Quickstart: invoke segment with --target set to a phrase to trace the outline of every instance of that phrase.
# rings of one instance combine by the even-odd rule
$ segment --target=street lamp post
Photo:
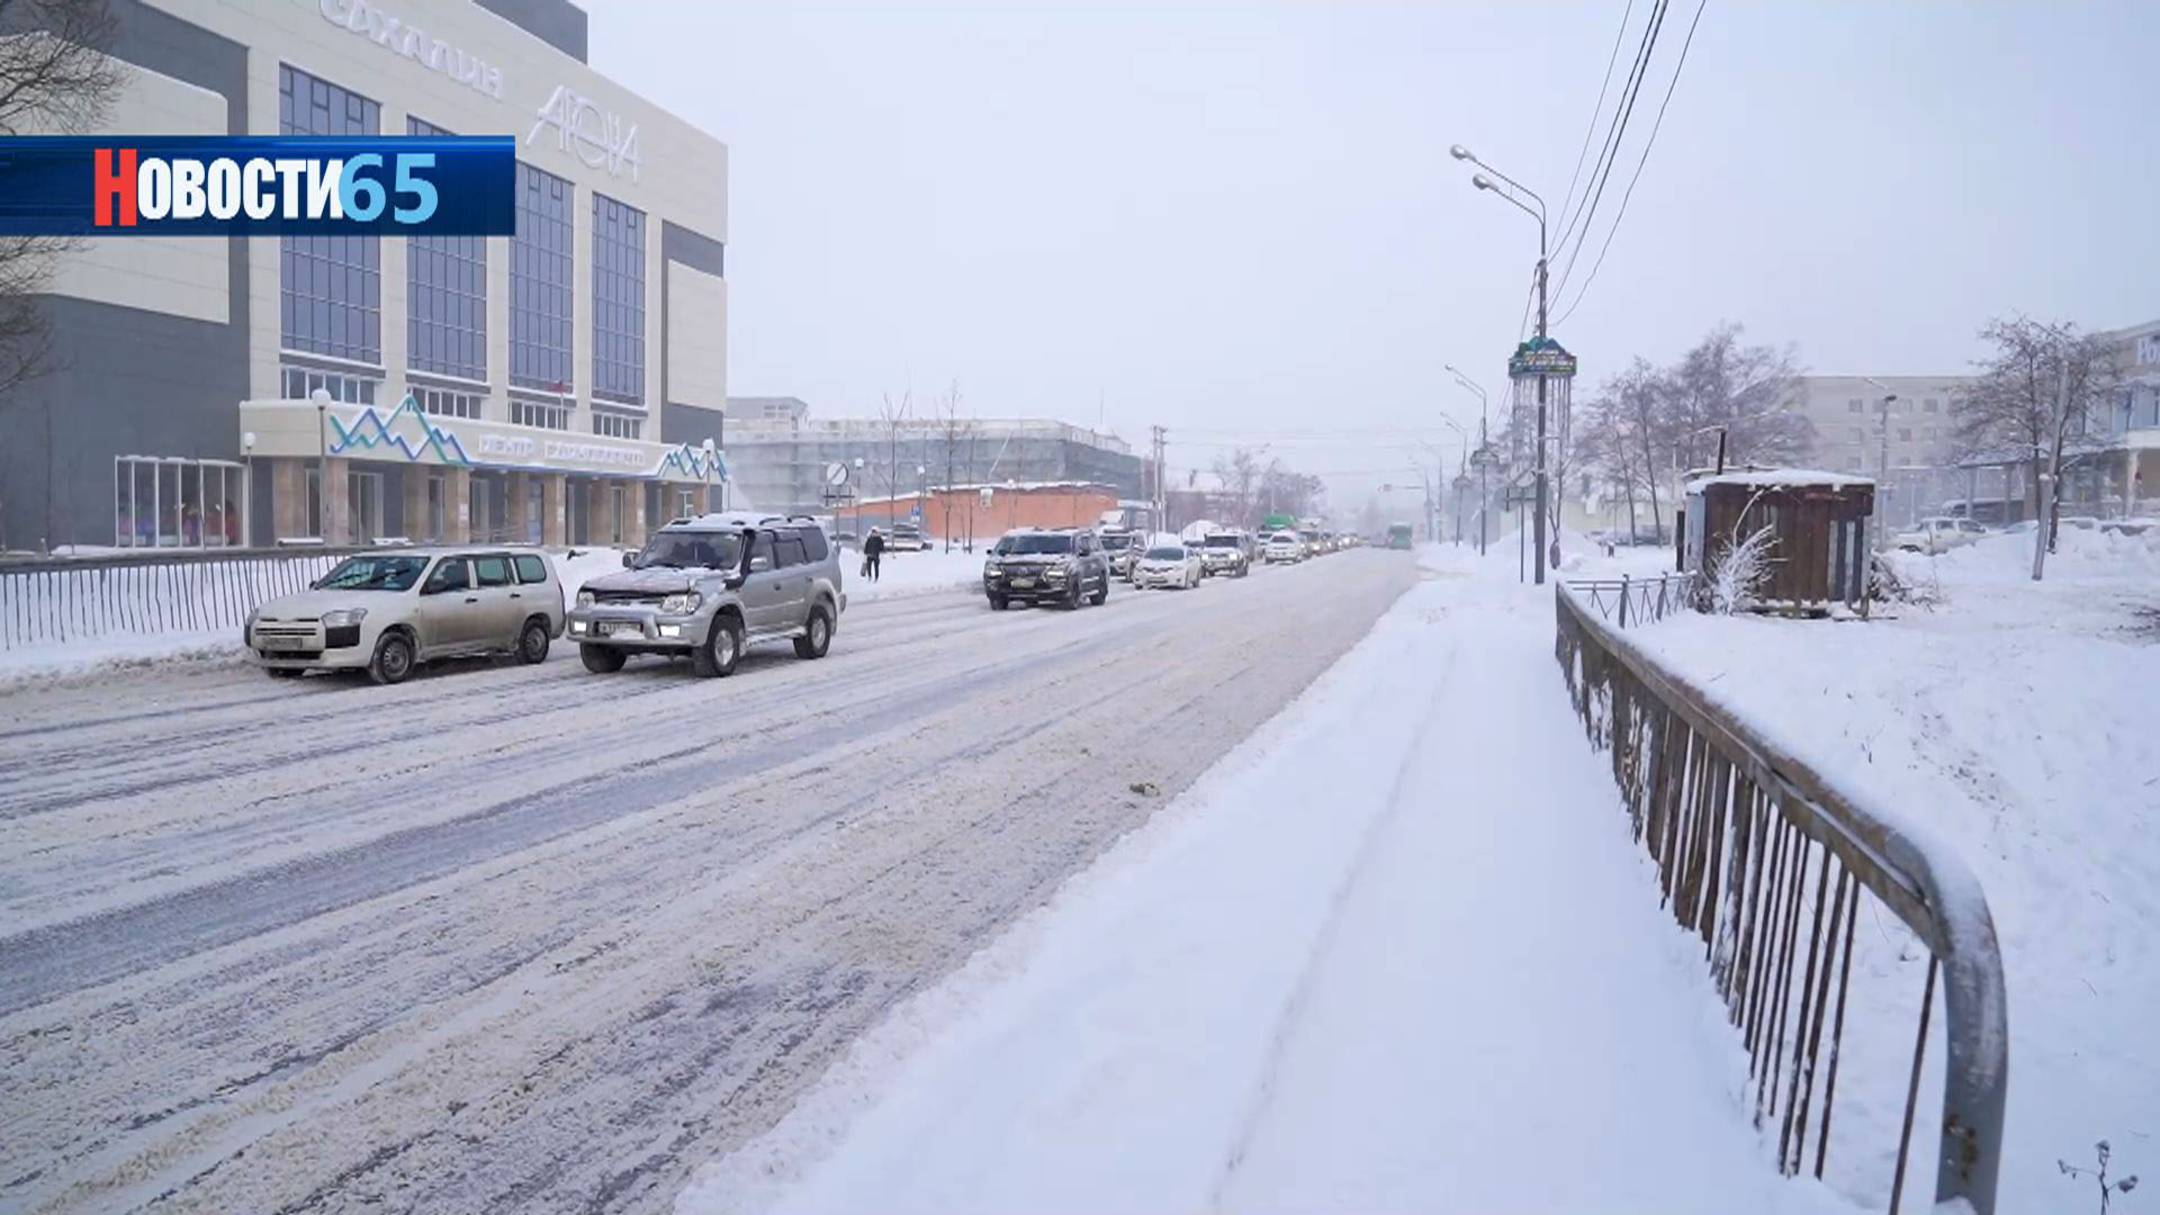
[[[1450,148],[1451,157],[1477,165],[1538,203],[1535,211],[1481,173],[1473,175],[1473,185],[1480,190],[1491,191],[1536,220],[1539,228],[1539,253],[1536,269],[1537,316],[1536,337],[1541,348],[1547,335],[1547,290],[1548,250],[1546,209],[1541,197],[1502,172],[1480,160],[1463,145],[1457,144]],[[1545,377],[1540,374],[1537,384],[1537,408],[1535,478],[1535,536],[1538,558],[1535,581],[1541,585],[1545,580],[1545,541],[1547,526],[1547,480],[1546,457],[1547,408]]]
[[[1445,369],[1449,371],[1460,385],[1476,394],[1481,402],[1479,446],[1471,461],[1478,467],[1479,509],[1479,552],[1481,557],[1486,554],[1487,532],[1486,521],[1489,505],[1486,477],[1487,468],[1492,461],[1488,435],[1489,397],[1485,390],[1477,383],[1451,364],[1445,364]]]
[[[1888,475],[1889,443],[1889,417],[1893,403],[1898,399],[1897,394],[1889,390],[1887,385],[1872,377],[1862,377],[1869,383],[1885,391],[1880,400],[1878,497],[1886,500],[1891,490]],[[1889,517],[1887,501],[1877,501],[1877,513],[1881,520],[1876,529],[1876,549],[1886,549],[1889,531],[1886,525]]]

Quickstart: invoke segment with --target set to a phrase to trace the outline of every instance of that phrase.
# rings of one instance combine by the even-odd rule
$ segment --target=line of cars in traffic
[[[422,664],[446,659],[507,654],[529,664],[545,661],[556,639],[574,641],[585,669],[600,674],[618,672],[632,656],[655,656],[688,663],[702,676],[729,676],[749,646],[785,641],[805,660],[826,655],[847,604],[836,543],[815,517],[728,512],[675,520],[659,529],[641,550],[623,555],[623,570],[590,579],[568,597],[552,561],[531,549],[478,546],[397,549],[349,556],[301,593],[272,599],[248,614],[243,643],[272,677],[291,678],[309,671],[363,671],[377,683],[399,684]],[[1106,603],[1114,580],[1142,588],[1195,588],[1211,576],[1246,577],[1255,564],[1305,560],[1355,543],[1317,531],[1279,531],[1263,539],[1240,529],[1217,529],[1186,539],[1089,528],[1015,530],[998,539],[983,564],[983,588],[993,610],[1021,603],[1077,606]]]
[[[994,544],[983,565],[983,590],[992,610],[1005,610],[1017,603],[1074,607],[1106,602],[1112,581],[1123,581],[1138,589],[1195,589],[1211,577],[1244,578],[1258,565],[1294,563],[1361,544],[1360,538],[1313,528],[1258,534],[1238,528],[1207,529],[1191,535],[1156,534],[1152,537],[1120,528],[1023,528],[1008,532]]]

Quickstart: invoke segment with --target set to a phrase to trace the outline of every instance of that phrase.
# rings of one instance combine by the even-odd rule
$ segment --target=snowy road
[[[9,694],[0,712],[0,1201],[5,1210],[628,1211],[664,1209],[691,1166],[770,1127],[829,1060],[886,1009],[950,970],[1223,754],[1351,646],[1416,575],[1407,555],[1362,551],[1183,594],[1118,592],[1101,610],[991,614],[977,596],[954,593],[867,604],[849,613],[830,659],[814,664],[762,650],[731,680],[705,682],[658,663],[594,678],[564,652],[541,669],[468,666],[388,690],[337,680],[275,685],[244,669],[199,668]]]

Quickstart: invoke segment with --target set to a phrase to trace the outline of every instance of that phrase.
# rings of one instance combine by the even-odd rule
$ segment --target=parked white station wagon
[[[352,556],[318,579],[308,591],[268,601],[251,613],[244,629],[245,642],[258,664],[275,677],[295,677],[309,670],[365,670],[377,683],[398,684],[420,663],[446,658],[508,653],[529,664],[546,660],[552,640],[561,635],[565,617],[562,591],[550,561],[540,552],[479,548],[393,550]]]

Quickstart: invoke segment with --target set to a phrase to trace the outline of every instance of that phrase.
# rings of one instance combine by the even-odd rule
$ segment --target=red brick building
[[[1085,482],[1059,482],[930,488],[920,495],[862,500],[836,511],[836,528],[863,536],[872,526],[889,530],[895,522],[915,521],[918,508],[924,535],[941,541],[949,535],[957,542],[987,542],[1009,530],[1026,527],[1050,528],[1092,526],[1106,513],[1118,509],[1119,495],[1115,487]]]

